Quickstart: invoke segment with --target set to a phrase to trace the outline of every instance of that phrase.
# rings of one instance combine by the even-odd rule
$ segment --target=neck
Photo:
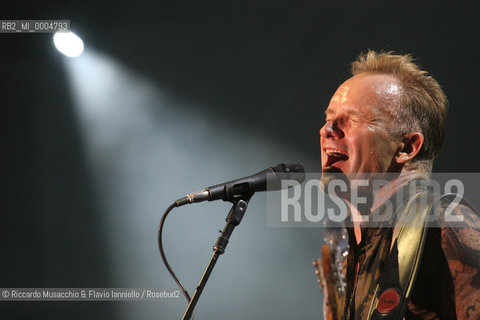
[[[354,204],[350,201],[346,201],[351,210],[354,230],[357,244],[361,242],[362,237],[361,236],[362,224],[369,215],[380,206],[400,189],[406,185],[412,180],[420,178],[428,178],[428,174],[416,171],[401,172],[397,177],[376,190],[370,190],[366,192],[363,192],[362,197],[367,199],[366,203]]]
[[[427,179],[429,175],[426,173],[415,171],[410,171],[408,172],[403,172],[396,178],[390,181],[384,186],[383,186],[377,190],[374,190],[372,194],[373,200],[372,207],[371,205],[370,212],[372,212],[379,207],[394,194],[400,189],[409,183],[410,181],[421,178]]]

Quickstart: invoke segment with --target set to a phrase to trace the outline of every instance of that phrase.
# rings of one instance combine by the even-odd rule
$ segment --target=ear
[[[402,146],[398,152],[396,156],[396,161],[400,164],[404,164],[414,159],[417,154],[419,153],[424,142],[424,137],[422,133],[416,132],[410,132],[403,137],[403,141]]]

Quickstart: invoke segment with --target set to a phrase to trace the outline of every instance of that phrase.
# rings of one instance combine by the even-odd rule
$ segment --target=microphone
[[[262,191],[267,191],[279,190],[282,188],[281,183],[282,180],[293,180],[302,183],[305,179],[305,169],[301,163],[281,163],[266,169],[250,176],[230,181],[205,188],[205,189],[191,193],[184,197],[175,201],[177,207],[195,202],[212,201],[221,199],[224,201],[232,201],[244,197],[251,197],[255,192]]]

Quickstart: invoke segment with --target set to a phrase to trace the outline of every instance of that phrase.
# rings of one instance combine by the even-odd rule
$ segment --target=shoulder
[[[457,197],[453,195],[442,196],[437,202],[434,209],[435,211],[436,224],[430,224],[430,227],[441,227],[442,246],[447,256],[468,260],[473,264],[480,267],[480,216],[473,207],[465,199]]]
[[[473,319],[474,315],[480,314],[480,217],[473,207],[469,203],[462,199],[462,201],[455,201],[453,197],[442,197],[436,208],[444,214],[440,216],[441,240],[441,245],[450,270],[454,288],[457,313],[458,319]]]

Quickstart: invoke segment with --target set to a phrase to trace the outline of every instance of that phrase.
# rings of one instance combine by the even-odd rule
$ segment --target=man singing
[[[446,226],[441,215],[435,227],[426,227],[427,217],[435,207],[443,213],[450,203],[447,199],[418,206],[412,205],[418,195],[427,194],[427,187],[420,183],[415,194],[409,193],[409,197],[395,200],[393,204],[394,215],[390,224],[372,225],[363,222],[374,214],[383,213],[388,209],[385,203],[412,181],[420,181],[431,173],[433,161],[440,151],[444,134],[448,101],[438,82],[413,62],[410,55],[399,55],[369,51],[352,63],[352,76],[338,88],[325,112],[326,120],[320,132],[322,167],[322,180],[325,185],[340,174],[347,183],[361,179],[370,181],[386,174],[394,175],[387,187],[377,190],[357,188],[369,200],[355,204],[347,194],[343,195],[354,224],[347,226],[350,247],[344,269],[346,280],[345,294],[332,298],[325,289],[324,315],[328,319],[480,319],[480,218],[468,205],[458,204],[455,209],[463,218],[462,226]],[[399,222],[405,216],[413,217],[423,228],[410,228]],[[324,275],[323,284],[328,287],[328,275]]]

